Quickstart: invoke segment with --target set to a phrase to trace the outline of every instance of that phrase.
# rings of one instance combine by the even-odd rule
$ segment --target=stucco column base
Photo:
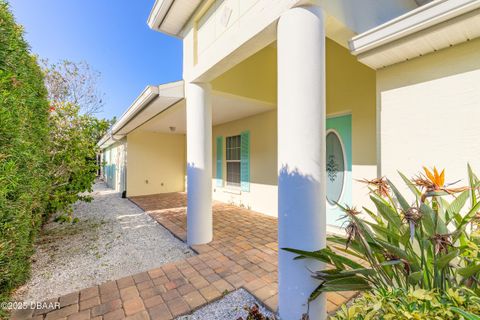
[[[207,243],[211,241],[213,236],[212,209],[212,193],[211,189],[212,169],[212,120],[211,87],[209,84],[199,83],[189,83],[186,87],[187,149],[187,241],[189,245],[195,245]]]
[[[325,144],[325,33],[322,11],[317,7],[294,7],[281,16],[278,23],[277,45],[278,55],[278,201],[279,281],[279,312],[281,319],[301,319],[302,314],[307,313],[307,303],[309,295],[320,284],[311,275],[310,270],[317,270],[323,267],[320,263],[306,260],[293,260],[295,255],[281,250],[285,247],[307,250],[318,250],[326,245]],[[309,313],[311,320],[326,319],[326,297],[322,295],[310,304]]]

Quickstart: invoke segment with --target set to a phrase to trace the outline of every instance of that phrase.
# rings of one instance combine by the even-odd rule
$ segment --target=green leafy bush
[[[72,204],[78,200],[91,201],[90,197],[82,194],[83,192],[90,191],[95,180],[97,167],[96,158],[97,148],[96,144],[107,129],[109,125],[108,121],[98,119],[91,115],[80,113],[79,107],[68,103],[57,103],[51,110],[50,119],[51,127],[55,128],[50,135],[51,146],[49,151],[50,155],[49,176],[51,180],[51,190],[49,198],[48,211],[60,213],[59,221],[72,222]]]
[[[11,291],[29,277],[29,259],[33,251],[33,243],[43,220],[54,212],[67,213],[59,217],[61,221],[75,222],[70,213],[72,204],[78,200],[90,200],[82,193],[90,190],[96,174],[96,143],[105,132],[110,123],[105,120],[99,120],[90,114],[79,113],[79,106],[66,102],[56,101],[49,103],[43,73],[36,60],[30,53],[28,46],[23,37],[23,29],[16,24],[6,2],[0,0],[0,276],[0,302],[7,300]],[[89,99],[91,111],[96,101]],[[4,310],[0,310],[0,317],[4,316]],[[88,95],[89,89],[82,93]],[[71,78],[69,84],[73,87]]]
[[[367,292],[357,299],[349,306],[342,306],[340,310],[333,316],[329,319],[336,320],[358,320],[419,319],[430,320],[448,319],[455,320],[468,319],[465,315],[472,314],[480,314],[480,298],[468,289],[448,290],[442,294],[435,290],[429,290],[419,289],[415,290],[397,289],[389,288],[391,289],[377,289],[372,292]],[[460,315],[463,311],[463,317]]]
[[[478,295],[480,282],[480,256],[478,232],[474,231],[480,208],[478,196],[480,181],[468,165],[469,186],[453,188],[451,184],[446,184],[444,170],[440,173],[435,169],[431,171],[425,168],[425,174],[420,174],[411,180],[400,174],[405,183],[412,193],[413,203],[408,202],[395,186],[385,178],[366,181],[370,186],[371,193],[370,197],[375,206],[375,211],[363,208],[369,219],[362,215],[354,208],[340,206],[345,213],[347,237],[332,236],[327,239],[335,245],[313,252],[287,248],[283,249],[299,255],[294,259],[316,259],[333,267],[313,272],[312,276],[319,280],[319,285],[309,297],[309,301],[316,299],[322,292],[335,291],[364,291],[387,292],[394,287],[406,290],[436,290],[441,295],[446,294],[451,289],[467,287]],[[338,255],[333,249],[344,253]],[[453,199],[447,202],[447,196]]]
[[[45,210],[48,199],[49,184],[48,171],[49,127],[47,93],[44,86],[42,73],[34,57],[29,54],[28,47],[22,36],[23,29],[15,23],[6,3],[0,0],[0,276],[0,301],[6,300],[12,288],[24,281],[28,275],[29,265],[28,260],[32,252],[32,243],[41,223],[42,214]]]

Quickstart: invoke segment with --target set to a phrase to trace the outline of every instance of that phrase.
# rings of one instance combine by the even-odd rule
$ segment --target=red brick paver
[[[273,311],[277,309],[278,290],[277,285],[277,250],[277,219],[245,209],[215,201],[213,205],[213,222],[214,240],[207,245],[192,246],[199,255],[164,265],[158,268],[110,282],[59,298],[61,309],[47,312],[36,311],[32,313],[22,313],[23,319],[102,319],[173,319],[181,315],[187,314],[204,305],[220,298],[227,293],[243,287]],[[146,196],[134,197],[130,199],[148,213],[177,237],[185,241],[186,237],[186,193],[171,193]],[[327,294],[327,308],[330,313],[354,296],[355,292]]]

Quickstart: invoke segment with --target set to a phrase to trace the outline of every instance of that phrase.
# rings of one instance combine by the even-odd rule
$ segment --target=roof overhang
[[[152,29],[163,33],[177,37],[181,37],[181,32],[194,13],[203,1],[201,0],[156,0],[147,22],[148,26]]]
[[[147,86],[140,95],[112,127],[106,135],[98,142],[98,147],[105,148],[123,138],[129,133],[137,128],[157,115],[183,99],[184,99],[184,81],[178,81],[157,86]]]
[[[436,0],[409,12],[401,16],[352,38],[349,44],[352,54],[356,55],[361,62],[376,69],[411,59],[454,45],[471,40],[480,36],[480,0]]]

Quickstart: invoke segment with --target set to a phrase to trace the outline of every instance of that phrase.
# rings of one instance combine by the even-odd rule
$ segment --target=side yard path
[[[119,194],[106,187],[104,183],[97,182],[91,195],[95,199],[90,203],[80,202],[74,205],[74,215],[79,218],[79,222],[74,224],[49,222],[44,228],[36,245],[36,252],[33,258],[31,279],[17,291],[13,299],[17,301],[29,301],[40,302],[102,283],[140,272],[149,270],[165,263],[189,257],[194,254],[185,243],[180,241],[148,215],[127,199],[121,199]]]
[[[21,315],[29,319],[122,319],[174,319],[182,315],[188,314],[202,306],[218,299],[228,292],[244,287],[271,310],[277,310],[277,219],[251,211],[222,203],[214,203],[214,240],[210,244],[193,247],[200,254],[178,261],[169,263],[155,269],[139,273],[66,295],[53,301],[60,301],[61,309],[48,312],[44,310]],[[135,203],[180,239],[185,239],[186,229],[186,196],[183,192],[131,198]],[[355,292],[327,293],[327,307],[329,312],[334,310],[354,296]]]

